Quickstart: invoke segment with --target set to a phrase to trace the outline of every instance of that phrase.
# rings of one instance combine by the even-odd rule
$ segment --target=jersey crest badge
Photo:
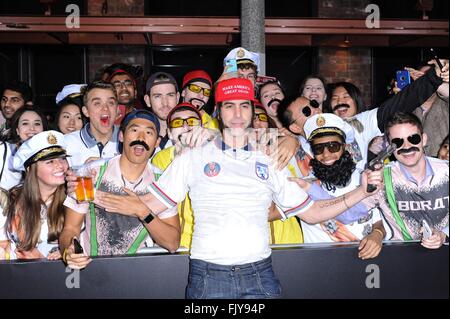
[[[255,164],[255,170],[257,177],[263,180],[267,180],[269,177],[269,172],[268,165],[257,162]]]
[[[204,174],[209,177],[213,177],[217,176],[220,172],[221,168],[219,164],[215,162],[211,162],[207,164],[206,164],[204,168]]]

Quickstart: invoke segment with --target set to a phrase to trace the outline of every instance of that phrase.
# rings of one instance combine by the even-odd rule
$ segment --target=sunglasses
[[[419,134],[414,134],[410,136],[409,136],[406,138],[410,144],[414,145],[418,145],[422,140],[421,135]],[[396,145],[397,149],[400,149],[404,144],[404,138],[393,138],[390,142]]]
[[[203,88],[197,85],[193,84],[190,84],[187,86],[189,90],[195,93],[201,93],[199,92],[203,91],[203,95],[206,97],[210,97],[211,95],[211,90],[209,89]]]
[[[256,120],[258,118],[259,121],[264,122],[268,122],[268,116],[266,114],[262,113],[258,114],[255,114],[254,116],[254,120]]]
[[[315,100],[311,100],[309,105],[302,107],[301,111],[305,117],[310,117],[312,113],[311,107],[315,109],[319,108],[320,104]],[[298,119],[299,117],[296,118],[296,119],[291,122],[291,124],[295,123]]]
[[[169,124],[170,128],[178,128],[183,127],[184,123],[186,122],[188,126],[192,127],[195,126],[200,126],[201,123],[199,119],[195,117],[190,117],[186,119],[177,118],[172,120],[171,120]]]
[[[322,155],[324,151],[326,147],[330,153],[335,153],[339,152],[344,144],[339,142],[328,142],[326,143],[321,143],[312,145],[311,148],[314,155]]]

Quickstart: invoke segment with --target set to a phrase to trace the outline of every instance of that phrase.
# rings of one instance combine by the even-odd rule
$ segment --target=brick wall
[[[318,53],[318,73],[322,75],[329,83],[340,81],[346,81],[351,82],[358,86],[362,93],[365,105],[372,105],[372,61],[370,48],[351,48],[351,42],[349,48],[319,48]],[[318,5],[318,16],[322,18],[343,18],[347,19],[358,18],[366,18],[365,7],[372,1],[364,0],[319,0]]]
[[[117,62],[127,63],[135,65],[137,64],[143,66],[145,65],[145,46],[117,45],[92,45],[88,47],[89,82],[101,77],[101,72],[104,67]],[[144,0],[108,0],[108,9],[105,16],[144,16]],[[88,0],[88,15],[97,16],[102,16],[102,6],[105,0]]]

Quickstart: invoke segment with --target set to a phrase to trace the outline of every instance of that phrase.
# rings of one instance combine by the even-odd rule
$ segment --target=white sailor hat
[[[42,132],[35,135],[23,143],[19,148],[13,158],[13,168],[18,171],[25,171],[27,167],[36,162],[41,160],[45,160],[54,158],[67,157],[66,152],[66,147],[63,134],[59,132],[51,130]]]
[[[351,144],[354,140],[354,130],[351,125],[346,122],[338,116],[331,113],[325,113],[321,114],[317,114],[311,117],[305,122],[304,129],[305,135],[307,140],[310,141],[317,136],[331,135],[336,134],[342,136],[346,144]]]
[[[85,84],[71,84],[63,87],[62,91],[59,92],[56,96],[56,104],[57,104],[63,100],[68,97],[76,97],[81,96],[84,94],[80,92],[83,90],[81,89],[87,85]]]
[[[253,63],[257,68],[258,71],[260,63],[260,58],[258,53],[251,52],[242,47],[238,47],[230,51],[224,60],[224,66],[226,65],[226,61],[230,60],[231,59],[235,59],[237,64],[248,63]]]

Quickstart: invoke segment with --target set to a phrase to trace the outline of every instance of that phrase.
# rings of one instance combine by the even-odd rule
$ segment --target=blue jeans
[[[260,261],[241,265],[227,266],[210,263],[201,260],[191,259],[188,283],[186,294],[186,299],[272,299],[281,297],[281,286],[273,271],[271,261],[271,256]]]

